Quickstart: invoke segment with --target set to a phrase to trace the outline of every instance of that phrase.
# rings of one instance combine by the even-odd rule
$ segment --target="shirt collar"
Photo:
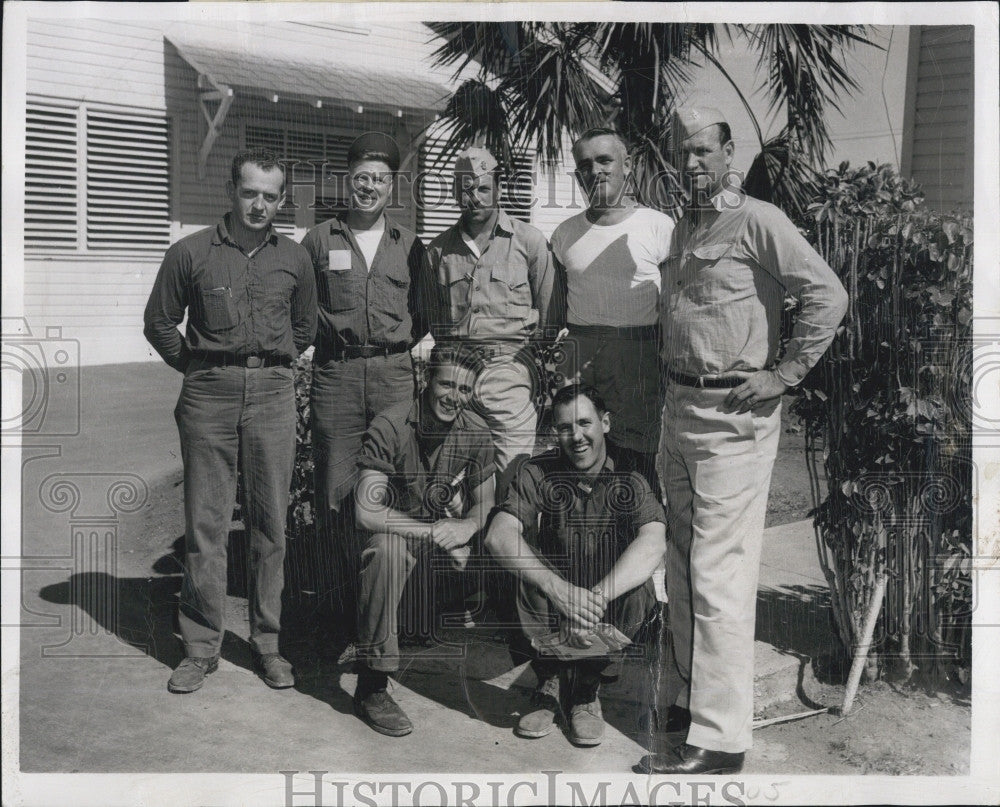
[[[229,227],[230,213],[226,213],[219,221],[217,225],[215,237],[212,242],[218,246],[225,243],[239,247],[236,241],[231,238]],[[273,229],[273,224],[269,224],[267,236],[265,240],[273,244],[277,243],[278,233]]]
[[[607,474],[613,474],[615,471],[615,464],[610,454],[606,452],[606,458],[604,463],[599,471],[593,478],[594,481]],[[565,469],[573,473],[579,473],[565,455],[563,455],[561,449],[557,449],[560,453],[560,461]]]
[[[499,233],[509,236],[513,236],[514,232],[513,226],[511,218],[507,212],[499,207],[497,217],[491,237]],[[459,242],[463,242],[463,233],[461,216],[450,229],[453,231],[453,235]]]
[[[352,232],[347,221],[348,213],[341,213],[334,216],[330,221],[330,230],[331,234],[337,232],[345,233],[349,231]],[[383,212],[382,218],[385,229],[394,241],[398,241],[401,236],[401,232],[398,226],[389,220]]]
[[[738,178],[731,177],[729,182],[721,187],[709,200],[709,204],[711,208],[720,213],[733,207],[732,200],[734,196],[738,197],[744,194]],[[690,211],[698,210],[703,211],[708,208],[694,208],[689,205],[687,208]]]

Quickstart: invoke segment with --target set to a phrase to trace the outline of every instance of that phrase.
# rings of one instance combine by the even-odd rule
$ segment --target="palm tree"
[[[839,111],[838,99],[859,87],[844,66],[847,51],[855,45],[871,45],[862,26],[754,25],[590,22],[440,22],[427,24],[444,41],[432,55],[435,65],[454,67],[456,78],[474,64],[475,76],[461,83],[447,102],[441,130],[448,155],[471,143],[484,143],[510,167],[517,146],[531,145],[551,166],[560,162],[564,133],[572,137],[593,126],[614,126],[632,146],[638,191],[646,203],[668,211],[676,205],[677,174],[670,160],[670,118],[675,100],[691,82],[691,67],[701,62],[713,66],[731,83],[750,115],[760,147],[744,185],[748,192],[782,206],[789,213],[802,212],[810,196],[816,168],[821,168],[830,140],[825,116],[831,108]],[[766,140],[747,99],[718,59],[720,39],[741,40],[758,55],[757,67],[772,113],[784,112],[786,122],[777,136]]]

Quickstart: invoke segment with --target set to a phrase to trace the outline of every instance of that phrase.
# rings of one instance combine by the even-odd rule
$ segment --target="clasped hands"
[[[465,567],[471,554],[470,540],[479,528],[478,522],[473,519],[463,519],[443,518],[435,522],[431,527],[431,541],[438,547],[449,554],[456,569],[461,570]]]
[[[546,594],[565,618],[561,629],[566,643],[573,648],[588,649],[592,644],[591,636],[595,627],[603,619],[609,600],[600,584],[590,589],[581,588],[563,579],[559,579]]]

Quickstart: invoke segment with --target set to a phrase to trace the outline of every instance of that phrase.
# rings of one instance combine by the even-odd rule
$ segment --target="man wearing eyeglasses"
[[[352,493],[364,434],[377,414],[415,396],[410,347],[427,332],[417,294],[417,280],[425,248],[415,233],[387,219],[385,210],[393,195],[394,182],[401,158],[395,141],[385,134],[370,131],[354,140],[348,151],[349,210],[314,227],[301,242],[313,259],[319,303],[319,324],[315,347],[310,406],[315,475],[315,498],[318,533],[332,551],[334,603],[338,607],[343,640],[353,639],[356,628],[356,587],[359,553],[354,544]]]

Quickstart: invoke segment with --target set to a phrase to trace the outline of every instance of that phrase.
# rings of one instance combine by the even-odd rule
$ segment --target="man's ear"
[[[729,166],[733,159],[735,150],[735,146],[734,141],[730,140],[723,145],[723,150],[726,156],[726,165]]]
[[[610,416],[609,412],[604,412],[601,417],[602,431],[604,434],[608,434],[610,430]]]

